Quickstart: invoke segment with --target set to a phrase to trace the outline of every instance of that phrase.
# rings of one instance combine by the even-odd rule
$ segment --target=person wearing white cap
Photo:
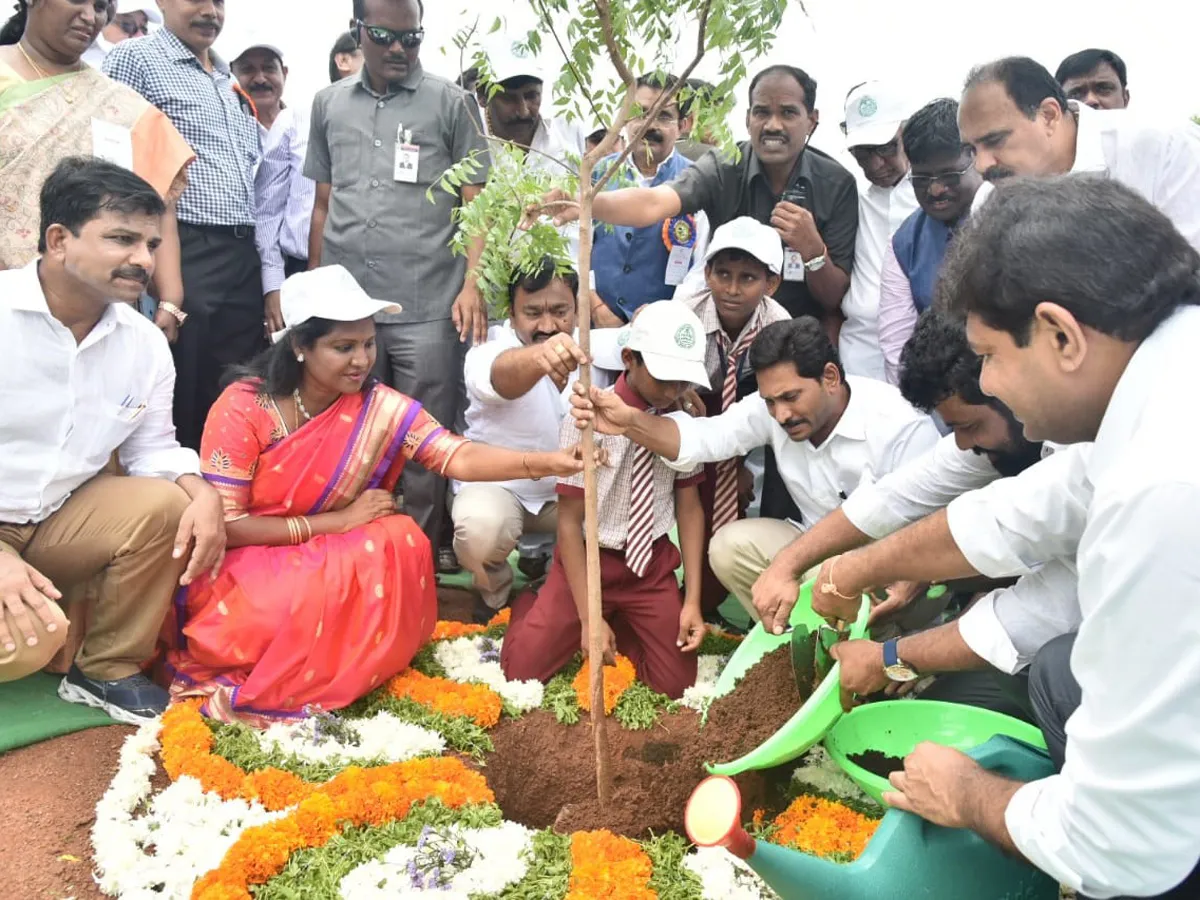
[[[336,265],[291,276],[282,287],[283,328],[273,335],[273,346],[235,374],[210,414],[203,439],[203,473],[222,495],[230,549],[219,578],[197,579],[177,608],[175,627],[170,629],[169,661],[177,673],[174,693],[207,697],[207,712],[218,719],[261,723],[277,716],[293,716],[310,705],[329,710],[342,708],[404,668],[430,634],[438,615],[431,544],[411,517],[397,513],[392,491],[408,461],[463,481],[567,476],[583,469],[575,447],[542,453],[515,451],[473,442],[449,432],[415,401],[370,377],[376,355],[374,314],[397,311],[393,302],[371,299],[345,268]]]
[[[100,69],[109,52],[118,44],[126,40],[145,36],[149,34],[151,25],[162,25],[163,19],[156,0],[119,0],[114,4],[116,12],[112,19],[100,32],[91,46],[83,55],[82,60],[94,69]]]
[[[621,434],[658,454],[676,471],[689,471],[700,464],[736,458],[764,445],[772,447],[782,481],[800,513],[801,520],[749,519],[731,523],[712,536],[708,559],[715,573],[755,619],[751,587],[778,551],[794,541],[803,530],[837,508],[860,484],[872,481],[930,450],[940,437],[931,419],[911,406],[894,387],[877,380],[846,375],[835,349],[816,318],[805,317],[766,326],[749,347],[749,366],[756,374],[759,390],[714,418],[697,419],[679,412],[666,417],[648,417],[616,396],[592,390],[590,398],[577,393],[572,399],[574,417],[582,423],[593,419],[598,432]]]
[[[877,325],[883,261],[893,234],[918,207],[900,137],[903,123],[916,108],[896,84],[872,81],[855,86],[847,96],[842,127],[849,151],[863,171],[869,185],[859,190],[859,227],[850,287],[842,302],[842,313],[846,317],[839,336],[839,351],[847,373],[885,380],[885,366]]]
[[[597,444],[606,450],[610,465],[598,473],[599,535],[604,618],[601,624],[607,660],[619,652],[634,662],[638,678],[654,690],[676,699],[696,681],[696,653],[705,633],[700,603],[700,573],[703,551],[704,516],[698,493],[702,471],[676,472],[661,459],[618,433],[596,435]],[[524,594],[514,601],[511,622],[501,652],[501,667],[509,680],[549,680],[589,643],[586,621],[587,589],[582,475],[559,482],[558,543],[548,578],[536,595]],[[689,385],[709,386],[705,363],[706,344],[701,321],[679,301],[667,300],[645,305],[629,327],[622,354],[625,370],[611,392],[596,391],[651,418],[674,404]],[[567,447],[578,439],[572,418],[564,419],[560,442]],[[675,573],[682,558],[687,596],[682,596]],[[668,533],[678,523],[679,549],[672,543]]]
[[[242,89],[253,102],[257,120],[265,132],[269,132],[282,112],[287,108],[283,101],[283,94],[289,70],[283,61],[283,52],[276,44],[252,40],[247,40],[240,45],[237,55],[231,57],[230,68]]]

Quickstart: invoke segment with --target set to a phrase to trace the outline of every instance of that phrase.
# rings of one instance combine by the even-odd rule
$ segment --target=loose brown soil
[[[872,750],[848,756],[849,761],[871,773],[883,778],[886,780],[892,772],[904,770],[904,758],[893,757],[878,751]]]
[[[716,757],[713,761],[731,761],[754,749],[775,733],[799,710],[807,696],[801,696],[793,674],[789,646],[785,645],[766,655],[739,680],[734,691],[714,701],[709,709],[705,731],[723,736],[727,743],[720,748],[728,755]]]

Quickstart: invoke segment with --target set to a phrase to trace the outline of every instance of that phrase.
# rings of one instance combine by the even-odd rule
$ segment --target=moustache
[[[784,423],[782,427],[786,430],[792,430],[809,424],[807,420],[802,418],[798,418],[796,419],[791,419]]]
[[[1017,175],[1015,171],[1007,167],[1000,165],[995,165],[988,168],[983,174],[984,181],[993,182],[1001,180]]]
[[[250,90],[251,93],[273,92],[274,88],[270,83],[260,82],[251,85]]]
[[[661,143],[664,139],[664,135],[659,131],[655,129],[650,129],[644,136],[644,140],[650,142]]]
[[[532,336],[532,341],[535,343],[543,343],[558,335],[560,332],[556,331],[547,333],[541,332],[534,332]]]
[[[408,66],[408,60],[406,56],[397,56],[389,55],[384,57],[384,63],[387,64],[399,66]]]
[[[204,18],[191,21],[191,27],[196,28],[209,28],[220,29],[220,26],[215,19],[209,19]]]
[[[148,284],[150,279],[149,273],[143,267],[125,267],[117,269],[113,273],[113,279],[127,279],[141,282],[144,286]]]

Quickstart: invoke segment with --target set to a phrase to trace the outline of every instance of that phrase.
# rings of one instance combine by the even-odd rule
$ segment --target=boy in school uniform
[[[654,690],[676,699],[696,681],[696,652],[706,632],[700,606],[700,576],[705,538],[705,520],[699,494],[703,471],[675,472],[658,457],[621,436],[596,434],[596,443],[607,451],[609,464],[597,472],[605,661],[620,653],[631,659],[641,680]],[[536,596],[527,594],[517,599],[500,657],[507,679],[547,681],[588,645],[583,481],[582,475],[559,483],[558,542],[548,579]],[[670,408],[692,384],[708,387],[703,326],[698,317],[679,301],[667,300],[645,305],[631,325],[622,356],[625,370],[612,390],[626,403],[653,414]],[[563,422],[562,442],[574,445],[578,438],[572,417]],[[687,589],[682,598],[675,573],[682,556]],[[668,535],[677,521],[680,546],[677,550]]]

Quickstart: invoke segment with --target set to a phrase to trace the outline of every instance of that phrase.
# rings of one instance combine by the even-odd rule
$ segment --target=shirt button
[[[385,102],[381,100],[377,102],[377,108],[382,109],[385,107]]]
[[[373,269],[376,267],[376,262],[372,260],[371,260],[367,262],[367,264],[368,268]]]
[[[371,187],[375,188],[379,187],[379,180],[377,179],[372,179],[370,183]]]
[[[376,220],[372,219],[367,222],[368,229],[369,228],[375,228],[377,224]]]
[[[617,300],[618,305],[622,308],[624,308],[627,302],[625,297],[621,296]]]
[[[627,241],[632,241],[633,237],[633,236],[632,232],[627,232],[625,235]]]
[[[375,139],[374,141],[374,145],[377,149],[378,148],[382,146],[382,141],[379,139]]]
[[[623,268],[623,272],[626,274],[632,273],[633,269],[632,265],[626,264]]]

